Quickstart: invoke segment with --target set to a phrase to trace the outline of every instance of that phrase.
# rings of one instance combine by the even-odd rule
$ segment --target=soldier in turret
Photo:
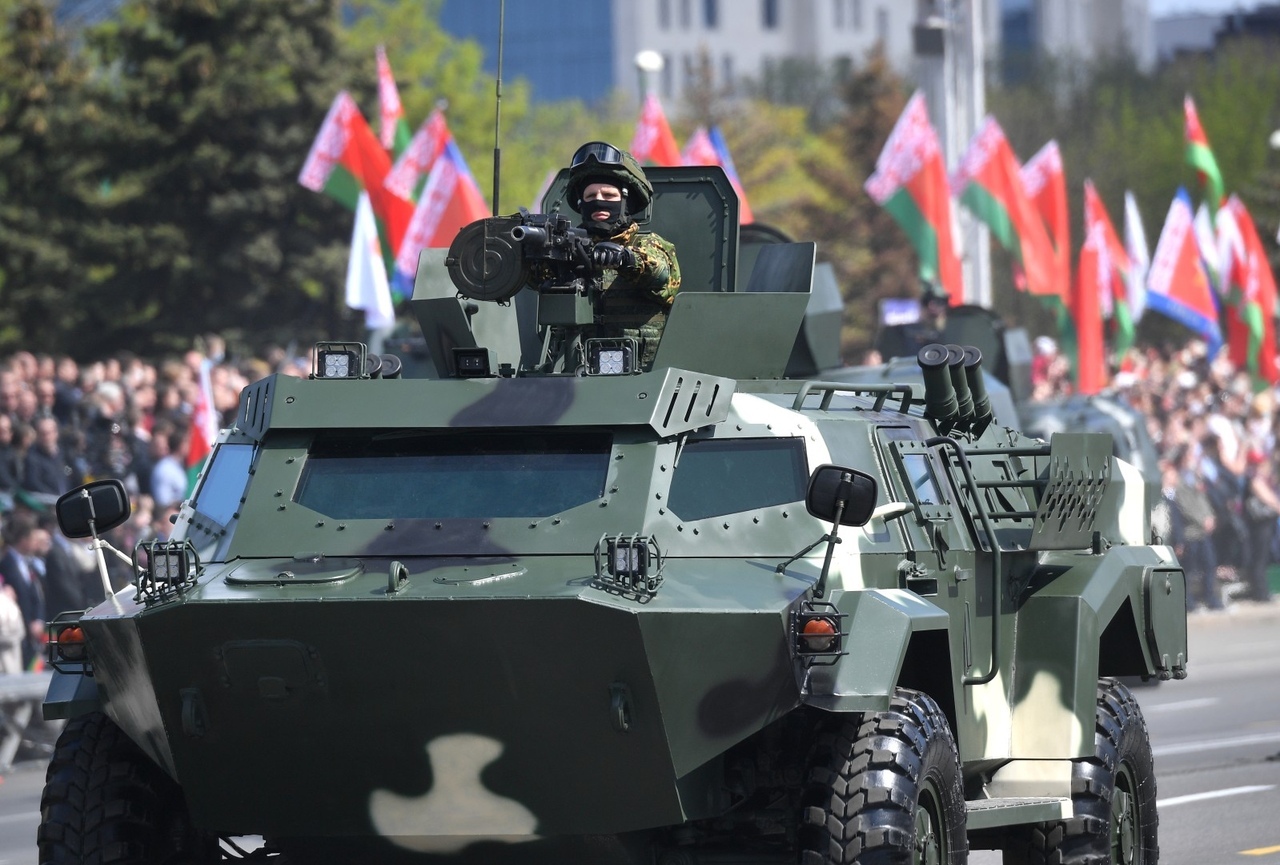
[[[681,276],[674,246],[656,233],[641,232],[635,218],[648,206],[654,191],[635,157],[604,142],[594,141],[581,146],[571,158],[567,199],[582,217],[582,225],[596,241],[592,249],[592,261],[604,271],[604,287],[591,336],[635,339],[643,366],[652,364],[670,306],[680,286]]]

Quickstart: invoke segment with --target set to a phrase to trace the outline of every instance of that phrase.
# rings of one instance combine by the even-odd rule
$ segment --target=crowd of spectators
[[[1112,380],[1111,394],[1132,406],[1143,419],[1157,453],[1162,498],[1152,510],[1154,529],[1174,548],[1187,575],[1189,609],[1221,610],[1233,601],[1270,601],[1272,594],[1267,571],[1280,560],[1280,468],[1276,444],[1280,421],[1280,388],[1256,385],[1251,373],[1232,364],[1224,350],[1212,358],[1204,341],[1194,340],[1174,349],[1144,348],[1129,351]],[[1071,393],[1071,363],[1049,338],[1038,338],[1032,370],[1033,399],[1046,400]]]
[[[132,516],[117,532],[117,544],[127,551],[138,541],[165,536],[191,482],[187,455],[204,369],[220,427],[232,422],[242,387],[274,371],[305,377],[310,362],[278,349],[261,358],[231,359],[219,337],[207,337],[185,355],[154,363],[126,353],[92,363],[22,351],[0,360],[0,673],[39,667],[46,620],[63,610],[88,608],[104,596],[92,553],[84,543],[66,540],[57,529],[51,505],[59,495],[92,478],[121,478],[132,497]],[[1221,610],[1228,599],[1270,600],[1267,569],[1280,559],[1280,480],[1277,462],[1278,392],[1273,388],[1255,389],[1248,373],[1235,367],[1222,355],[1210,359],[1203,342],[1193,341],[1175,350],[1146,349],[1131,352],[1114,378],[1112,391],[1140,411],[1159,454],[1162,498],[1153,510],[1153,525],[1175,549],[1188,575],[1188,606]],[[1045,400],[1071,393],[1071,365],[1049,338],[1039,338],[1032,370],[1033,399]]]
[[[129,552],[137,541],[165,537],[193,479],[188,458],[194,410],[201,398],[203,369],[220,429],[232,422],[242,387],[274,371],[306,376],[310,361],[276,349],[263,358],[227,358],[222,339],[211,335],[182,356],[154,363],[127,353],[84,365],[67,356],[37,355],[23,350],[0,360],[0,673],[39,668],[46,622],[63,610],[86,609],[105,597],[93,553],[84,542],[67,540],[58,529],[52,505],[59,496],[86,481],[107,476],[122,479],[130,495],[132,511],[129,521],[114,532],[115,546]],[[127,574],[117,574],[117,582],[127,582]]]

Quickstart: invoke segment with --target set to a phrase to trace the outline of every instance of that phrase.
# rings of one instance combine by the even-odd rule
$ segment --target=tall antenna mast
[[[500,127],[504,38],[505,0],[500,0],[499,7],[498,50],[497,75],[496,82],[494,151],[493,160],[493,215],[497,216],[499,212],[499,189],[501,154],[500,147]]]

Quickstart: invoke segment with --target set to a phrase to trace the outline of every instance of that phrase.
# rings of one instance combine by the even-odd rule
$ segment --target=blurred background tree
[[[332,200],[300,187],[296,177],[335,94],[348,88],[376,129],[375,46],[385,45],[411,127],[440,103],[485,197],[491,197],[496,87],[476,43],[447,36],[438,25],[439,0],[129,0],[110,21],[67,35],[56,28],[47,0],[0,0],[0,352],[32,346],[85,358],[124,348],[152,356],[187,346],[194,335],[216,330],[249,351],[271,343],[360,336],[363,320],[341,304],[352,216]],[[847,304],[843,340],[846,361],[860,361],[874,336],[880,299],[917,294],[916,261],[904,233],[862,190],[910,89],[875,52],[849,66],[785,63],[731,94],[694,82],[683,105],[665,106],[681,143],[698,124],[721,127],[758,220],[819,244],[819,257],[833,263]],[[1280,168],[1266,138],[1280,123],[1280,67],[1270,61],[1272,46],[1242,40],[1222,46],[1211,58],[1182,58],[1144,75],[1125,57],[1090,66],[1042,62],[1025,65],[1017,82],[989,87],[988,104],[1024,160],[1052,137],[1058,140],[1067,170],[1075,251],[1082,236],[1082,182],[1090,177],[1118,223],[1126,188],[1135,192],[1153,245],[1176,187],[1196,183],[1183,155],[1182,96],[1193,94],[1229,190],[1239,190],[1268,238],[1280,222]],[[620,93],[591,106],[576,102],[534,103],[524,81],[503,82],[501,211],[532,206],[547,177],[586,139],[630,143],[637,111]],[[1007,255],[993,250],[996,308],[1034,333],[1054,333],[1054,321],[1039,301],[1014,291]],[[1164,339],[1157,315],[1142,326]]]

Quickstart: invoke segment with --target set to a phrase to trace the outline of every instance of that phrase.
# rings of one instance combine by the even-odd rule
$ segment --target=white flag
[[[394,325],[395,315],[387,275],[372,209],[367,192],[361,192],[357,207],[346,281],[346,303],[348,307],[365,311],[367,329],[376,330]]]
[[[1125,215],[1124,228],[1126,249],[1131,265],[1128,277],[1128,296],[1131,316],[1135,324],[1141,317],[1146,307],[1146,285],[1147,275],[1150,265],[1150,253],[1144,230],[1137,207],[1136,200],[1131,192],[1125,191]]]
[[[1221,278],[1222,272],[1222,263],[1220,259],[1217,235],[1212,218],[1206,204],[1202,202],[1194,216],[1193,227],[1201,259],[1209,273],[1211,283],[1220,294],[1225,293]]]

